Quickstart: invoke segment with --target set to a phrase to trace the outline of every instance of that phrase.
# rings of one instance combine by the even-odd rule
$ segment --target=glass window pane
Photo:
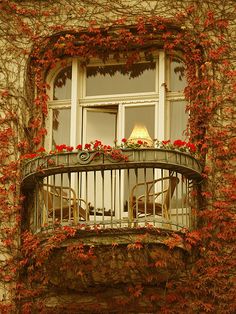
[[[55,148],[55,145],[66,144],[66,145],[70,145],[70,118],[71,112],[70,108],[64,108],[62,109],[53,109],[53,116],[52,135],[52,148]]]
[[[53,99],[56,100],[70,99],[71,97],[71,79],[72,71],[71,66],[65,68],[61,71],[59,73],[56,77],[54,81],[53,92]]]
[[[87,67],[86,84],[86,96],[110,95],[119,94],[151,92],[155,92],[155,78],[156,76],[155,63],[139,63],[141,64],[136,64],[130,72],[127,72],[124,65],[110,65],[101,67],[95,66]]]
[[[86,134],[86,143],[94,142],[95,140],[99,140],[105,145],[114,145],[114,140],[116,137],[116,122],[117,114],[116,110],[104,112],[101,110],[91,110],[87,109]],[[88,184],[89,188],[87,192],[87,196],[92,207],[96,205],[96,210],[104,208],[104,210],[110,210],[112,197],[111,190],[111,180],[115,180],[111,175],[110,171],[106,171],[103,173],[99,171],[96,174],[96,184],[95,181],[95,176],[93,172],[88,172],[87,176]],[[86,180],[85,176],[82,176],[82,197],[86,200],[86,193],[85,184]],[[113,194],[116,195],[115,191],[114,182],[113,183]],[[96,188],[96,198],[94,192],[94,188]]]
[[[124,135],[125,133],[125,138],[129,138],[133,129],[135,125],[147,127],[146,128],[149,134],[152,139],[155,137],[154,129],[155,121],[155,109],[154,105],[150,105],[148,106],[138,106],[126,107],[125,110],[125,130]]]
[[[182,140],[186,139],[186,135],[185,137],[184,132],[186,130],[188,119],[188,113],[185,112],[186,108],[186,102],[184,101],[172,101],[170,104],[170,137],[171,141],[173,141],[177,139],[182,139]]]
[[[124,132],[125,138],[129,138],[135,126],[144,127],[146,128],[151,138],[154,139],[155,135],[155,105],[147,105],[145,106],[131,106],[125,108],[125,128]],[[124,181],[124,204],[128,202],[129,198],[129,192],[128,181],[131,189],[136,185],[136,178],[134,172],[130,172],[129,178],[125,174]],[[139,171],[139,182],[143,182],[146,180],[148,181],[153,180],[153,173],[151,169],[147,169],[144,171]],[[139,189],[142,190],[142,194],[144,194],[144,190]]]
[[[170,63],[170,91],[178,92],[179,91],[183,91],[187,84],[186,83],[186,78],[184,74],[184,66],[182,62],[173,60]]]
[[[90,143],[91,141],[100,140],[103,144],[108,145],[114,145],[114,141],[116,138],[116,112],[112,112],[92,111],[88,110],[87,113],[86,139],[86,143]]]

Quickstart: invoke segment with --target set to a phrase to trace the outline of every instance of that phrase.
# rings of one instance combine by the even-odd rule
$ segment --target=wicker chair
[[[42,193],[43,203],[43,224],[47,224],[49,219],[59,221],[61,222],[67,220],[65,221],[71,220],[74,224],[78,223],[78,220],[89,220],[89,216],[88,207],[86,203],[83,199],[77,199],[75,191],[70,187],[59,186],[47,184],[44,184],[41,189]]]
[[[131,219],[136,218],[141,215],[163,215],[164,218],[168,220],[170,219],[170,212],[169,214],[170,209],[171,199],[173,196],[176,187],[179,182],[179,178],[172,176],[168,176],[170,177],[165,177],[151,181],[149,181],[138,183],[132,188],[130,195],[129,202],[129,206],[131,215]],[[159,182],[159,188],[161,184],[161,192],[155,192],[155,187]],[[145,194],[137,195],[140,187]]]

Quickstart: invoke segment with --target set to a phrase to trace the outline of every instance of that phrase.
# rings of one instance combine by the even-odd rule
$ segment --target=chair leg
[[[135,215],[134,214],[134,210],[133,199],[131,199],[128,204],[128,227],[132,227],[132,225],[134,222]]]
[[[77,210],[76,206],[73,206],[73,216],[74,220],[73,218],[74,224],[76,224],[78,223],[78,219]]]
[[[43,212],[42,210],[43,214],[42,221],[43,219],[42,224],[44,227],[47,223],[48,219],[46,218],[48,218],[46,212],[46,208],[47,207],[43,206]]]
[[[164,209],[163,207],[164,211],[163,209],[164,215],[164,219],[170,221],[169,208],[168,210],[167,206],[164,205]],[[164,223],[163,226],[168,229],[172,229],[172,227],[170,223]]]

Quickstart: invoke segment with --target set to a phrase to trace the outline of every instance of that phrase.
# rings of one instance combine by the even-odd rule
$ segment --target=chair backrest
[[[46,211],[49,216],[51,212],[61,211],[63,217],[64,215],[73,217],[74,222],[77,223],[78,219],[82,218],[85,220],[89,220],[89,207],[84,200],[80,198],[78,200],[76,197],[76,193],[73,188],[69,187],[59,186],[47,184],[42,185],[42,191],[44,204],[47,210]],[[71,215],[69,213],[71,209]],[[77,215],[79,210],[79,216]],[[66,214],[67,211],[67,215]]]
[[[165,177],[150,181],[142,182],[138,183],[132,188],[130,196],[130,209],[132,212],[132,216],[135,216],[136,203],[138,203],[138,212],[144,213],[144,208],[148,214],[153,213],[153,209],[154,207],[156,212],[164,210],[165,216],[168,216],[168,212],[170,208],[170,203],[177,185],[179,182],[179,178],[172,176],[168,176],[170,177]],[[144,187],[145,193],[140,195],[136,195],[137,193],[138,187]],[[161,183],[161,191],[155,192],[155,186],[157,183]],[[161,202],[157,203],[158,196],[161,196]],[[166,187],[165,181],[169,185]]]
[[[164,205],[168,211],[170,209],[170,205],[171,201],[172,198],[177,185],[179,182],[179,178],[171,176],[166,178],[169,179],[169,185],[167,189],[166,188],[166,193],[164,201]]]
[[[76,197],[75,192],[72,188],[68,187],[64,187],[47,184],[43,184],[43,196],[44,202],[47,207],[49,211],[53,209],[56,210],[60,208],[67,207],[68,207],[70,203],[71,205],[76,204]]]

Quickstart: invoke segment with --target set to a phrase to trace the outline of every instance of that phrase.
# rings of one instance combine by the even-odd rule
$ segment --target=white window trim
[[[102,95],[90,96],[86,96],[86,72],[84,68],[80,70],[80,75],[82,76],[81,81],[82,90],[80,99],[80,103],[86,103],[91,102],[95,103],[103,101],[113,101],[127,99],[138,99],[142,98],[146,99],[148,97],[152,98],[157,97],[158,97],[158,76],[156,76],[156,82],[155,91],[151,92],[134,93],[105,95],[107,94]],[[109,62],[111,63],[107,63],[104,65],[110,65],[123,64],[125,63],[119,62],[117,63],[113,62]],[[90,66],[98,66],[102,64],[97,62],[93,64],[90,64]],[[156,73],[158,73],[158,62],[154,62],[156,63]],[[141,63],[146,63],[144,62],[138,62]]]
[[[122,94],[112,95],[86,96],[85,86],[86,80],[85,74],[85,69],[80,66],[79,58],[68,59],[67,66],[71,64],[72,68],[71,99],[59,100],[53,100],[53,88],[50,89],[49,94],[51,100],[49,102],[49,114],[46,122],[46,126],[49,131],[46,140],[45,146],[50,150],[52,141],[52,113],[53,109],[67,108],[71,108],[70,142],[71,146],[76,147],[77,144],[82,143],[82,135],[84,141],[83,128],[84,124],[83,117],[83,108],[88,108],[92,106],[100,107],[101,106],[118,104],[118,113],[117,130],[118,140],[121,140],[124,133],[123,127],[124,125],[124,107],[122,110],[122,106],[137,106],[147,104],[155,104],[155,116],[158,117],[155,121],[155,137],[159,140],[164,140],[168,135],[169,115],[170,101],[179,100],[184,100],[183,93],[177,92],[167,92],[166,88],[166,84],[169,84],[169,78],[167,72],[169,65],[164,51],[159,51],[157,55],[156,70],[156,83],[155,92]],[[58,67],[48,78],[48,83],[52,86],[55,78],[61,69]],[[98,65],[98,61],[95,61],[90,64],[94,66]],[[106,65],[118,63],[112,62]]]
[[[79,78],[78,64],[78,60],[79,59],[75,58],[72,61],[72,75],[71,94],[71,119],[70,134],[70,146],[76,147],[78,141],[77,134],[77,128],[79,115],[78,114],[79,109],[77,104],[78,102],[79,94],[78,94]]]

